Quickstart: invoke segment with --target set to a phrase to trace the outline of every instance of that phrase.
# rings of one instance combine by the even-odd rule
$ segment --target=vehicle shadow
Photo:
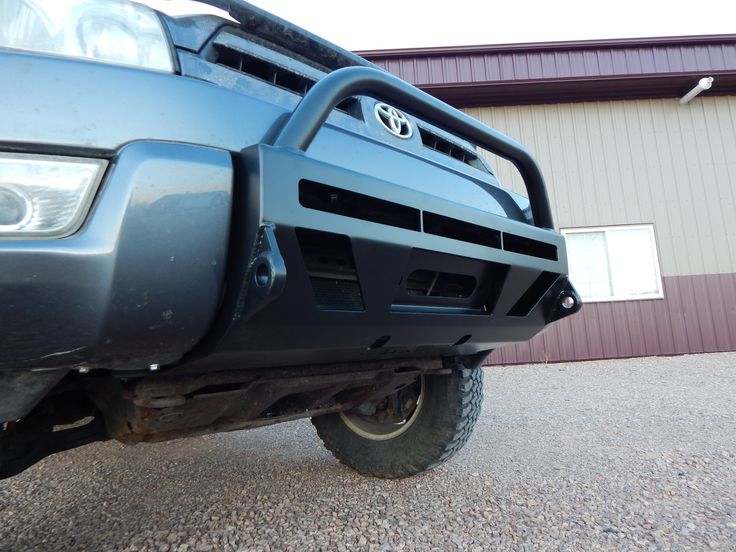
[[[302,540],[324,539],[323,546],[330,547],[345,543],[361,547],[361,536],[370,529],[391,532],[393,524],[421,523],[426,511],[437,498],[427,490],[448,485],[448,480],[456,477],[444,467],[407,480],[389,481],[364,477],[341,465],[323,448],[310,423],[302,421],[276,427],[155,444],[125,446],[112,442],[95,444],[48,458],[15,478],[0,482],[0,551],[37,550],[192,550],[253,549],[258,542],[269,543],[272,549],[288,549],[300,531]],[[489,486],[477,489],[477,504],[492,500]]]

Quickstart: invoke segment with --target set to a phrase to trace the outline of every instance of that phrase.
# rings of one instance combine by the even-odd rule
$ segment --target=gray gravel
[[[362,477],[341,466],[322,448],[309,422],[303,421],[246,432],[131,447],[110,443],[97,444],[49,458],[12,480],[0,482],[0,550],[124,550],[129,551],[264,550],[736,550],[736,353],[666,358],[493,368],[487,370],[485,407],[473,437],[461,453],[435,471],[404,481],[382,481]]]

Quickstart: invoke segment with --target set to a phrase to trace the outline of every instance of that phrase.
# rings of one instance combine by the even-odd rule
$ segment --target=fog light
[[[103,160],[27,154],[0,154],[0,238],[56,238],[68,236],[80,227],[88,210],[107,163]]]
[[[5,230],[15,230],[25,225],[31,219],[33,212],[33,206],[31,200],[22,191],[6,186],[0,186],[0,231]]]

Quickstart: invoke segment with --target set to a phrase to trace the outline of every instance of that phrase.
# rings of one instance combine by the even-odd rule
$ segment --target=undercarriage
[[[406,405],[389,404],[391,399],[426,375],[447,375],[460,360],[431,358],[412,361],[388,361],[273,369],[267,371],[233,370],[195,375],[101,372],[91,375],[70,371],[44,397],[39,404],[20,420],[5,423],[1,434],[0,478],[11,477],[49,455],[90,443],[112,439],[125,443],[156,442],[192,436],[260,427],[282,422],[357,409],[358,413],[375,415],[379,404],[383,402],[377,417],[383,422],[395,422],[405,417]],[[464,359],[466,363],[480,363],[483,357]],[[8,383],[8,373],[1,373],[0,384]]]

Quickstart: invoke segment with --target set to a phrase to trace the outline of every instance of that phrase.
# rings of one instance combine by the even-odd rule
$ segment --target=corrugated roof
[[[710,35],[703,36],[627,39],[391,50],[363,51],[360,55],[424,90],[458,107],[528,103],[678,96],[684,94],[703,76],[715,76],[715,83],[709,94],[736,94],[736,35]]]

